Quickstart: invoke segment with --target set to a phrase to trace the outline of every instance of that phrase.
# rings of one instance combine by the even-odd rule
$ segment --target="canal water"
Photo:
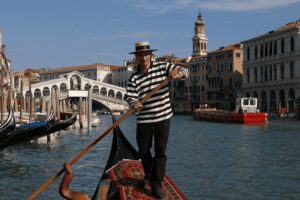
[[[269,118],[268,122],[263,124],[227,124],[197,121],[193,121],[191,116],[173,116],[171,120],[171,129],[167,152],[168,159],[166,172],[171,179],[185,195],[189,199],[283,199],[300,199],[300,121],[288,119]],[[47,143],[25,143],[13,146],[0,152],[0,199],[26,199],[52,176],[61,169],[64,163],[69,161],[89,144],[112,124],[111,116],[101,116],[101,124],[91,131],[74,129],[60,133],[64,138],[59,138]],[[110,133],[81,159],[71,167],[75,176],[70,186],[73,191],[83,192],[92,197],[106,163],[111,145],[112,134]],[[135,121],[136,117],[132,114],[120,125],[121,129],[136,149],[135,135],[136,127]],[[61,199],[58,190],[62,175],[35,199]]]

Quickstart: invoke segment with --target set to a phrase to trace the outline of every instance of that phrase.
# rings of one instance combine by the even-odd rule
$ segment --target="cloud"
[[[131,33],[125,32],[121,32],[121,33],[114,35],[99,37],[93,37],[92,39],[96,40],[105,39],[112,39],[127,38],[131,38],[148,37],[146,38],[153,37],[159,37],[163,38],[168,36],[168,33],[166,32],[157,33],[145,32],[135,32]]]
[[[158,3],[157,1],[154,5],[153,1],[145,0],[141,0],[136,3],[136,1],[132,1],[133,6],[142,9],[152,10],[155,12],[152,14],[162,14],[174,10],[194,9],[199,7],[210,10],[236,11],[238,12],[243,11],[248,11],[266,9],[283,6],[285,6],[299,2],[300,0],[242,0],[216,0],[210,1],[188,0],[177,0],[173,1],[169,0],[162,0]]]

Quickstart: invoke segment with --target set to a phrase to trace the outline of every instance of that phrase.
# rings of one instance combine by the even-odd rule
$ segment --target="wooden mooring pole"
[[[1,72],[1,84],[0,82],[1,86],[1,124],[3,124],[4,116],[4,108],[3,110],[4,104],[4,95],[3,91],[4,79],[4,68],[2,65]]]
[[[60,120],[60,106],[59,102],[60,96],[60,92],[58,88],[56,90],[56,96],[55,94],[56,98],[56,112],[57,116],[56,114],[58,120],[59,118]]]
[[[82,114],[83,109],[82,108],[82,97],[80,97],[79,99],[78,106],[77,104],[79,111],[78,110],[79,114],[79,119],[80,129],[83,129]]]
[[[20,98],[20,125],[22,125],[22,108],[23,110],[22,106],[23,108],[22,104],[23,100],[24,102],[23,95],[23,81],[21,81],[21,85]]]

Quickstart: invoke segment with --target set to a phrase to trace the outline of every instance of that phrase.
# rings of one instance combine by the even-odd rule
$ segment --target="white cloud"
[[[211,1],[189,0],[177,0],[173,1],[169,0],[161,0],[158,4],[158,2],[153,3],[153,1],[143,0],[136,3],[136,1],[131,1],[134,6],[141,9],[153,10],[155,12],[152,14],[161,14],[173,10],[195,9],[199,7],[206,9],[213,10],[236,11],[245,11],[265,9],[283,6],[289,5],[295,3],[300,2],[300,0],[242,0],[215,0]]]
[[[168,36],[168,33],[166,32],[157,33],[145,32],[135,32],[131,33],[125,32],[121,32],[121,33],[114,35],[99,37],[93,37],[92,39],[96,40],[105,39],[110,39],[127,38],[131,38],[148,37],[146,38],[153,37],[159,37],[164,38]]]

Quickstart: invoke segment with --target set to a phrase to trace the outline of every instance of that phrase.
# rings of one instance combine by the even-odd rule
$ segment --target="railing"
[[[218,88],[207,88],[207,91],[210,92],[219,92],[220,89]]]
[[[192,80],[191,83],[193,84],[197,84],[198,81],[196,80]]]
[[[262,82],[248,83],[243,83],[242,86],[243,89],[248,88],[262,87],[275,86],[289,85],[294,84],[300,83],[300,78],[289,78],[291,79],[286,79],[274,80],[268,81],[261,83]]]
[[[300,55],[300,51],[292,51],[294,52],[290,52],[280,53],[276,55],[266,56],[268,57],[263,57],[255,59],[252,59],[247,61],[243,61],[243,65],[251,64],[256,63],[264,62],[265,61],[269,61],[273,60],[278,59],[289,57],[296,55]]]

